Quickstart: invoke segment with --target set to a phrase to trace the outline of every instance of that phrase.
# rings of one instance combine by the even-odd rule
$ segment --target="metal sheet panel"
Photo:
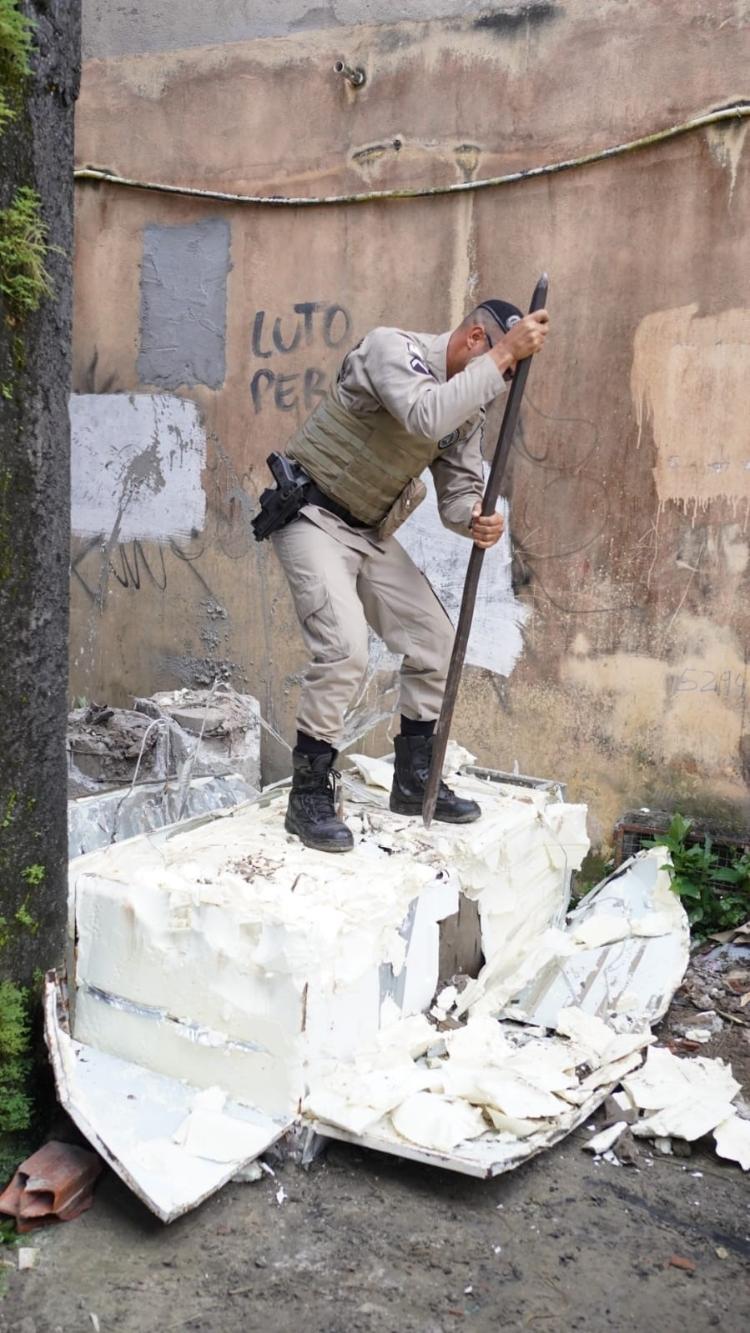
[[[208,1198],[289,1130],[292,1120],[276,1120],[235,1102],[226,1101],[220,1115],[227,1133],[241,1134],[254,1142],[251,1150],[226,1161],[209,1160],[175,1141],[175,1137],[190,1115],[199,1089],[72,1040],[67,1029],[66,1004],[62,985],[51,972],[45,985],[45,1033],[60,1103],[90,1143],[142,1202],[164,1222],[171,1222]]]

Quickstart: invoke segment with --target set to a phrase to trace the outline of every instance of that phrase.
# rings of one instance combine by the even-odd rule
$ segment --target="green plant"
[[[30,1025],[28,1013],[28,992],[10,981],[0,981],[0,1059],[22,1055],[28,1048],[30,1037]]]
[[[579,871],[575,872],[572,878],[571,894],[574,901],[578,901],[599,884],[611,872],[613,865],[613,859],[602,852],[593,850],[588,852],[583,861]]]
[[[32,1069],[31,1048],[31,1029],[28,991],[9,981],[1,981],[0,986],[0,1182],[4,1183],[9,1177],[16,1163],[24,1157],[30,1145],[29,1132],[33,1124],[34,1105],[30,1090],[30,1078]]]
[[[26,185],[17,189],[11,204],[0,212],[0,293],[6,300],[10,318],[15,321],[36,310],[44,296],[53,294],[45,264],[47,252],[47,228],[41,217],[40,198],[36,191]]]
[[[47,246],[47,226],[41,216],[41,201],[36,191],[29,186],[20,185],[7,205],[0,210],[0,292],[5,308],[5,320],[10,329],[17,327],[24,317],[38,309],[44,297],[52,294],[52,286],[46,266]],[[34,24],[19,9],[18,0],[0,0],[0,136],[10,121],[15,120],[22,105],[23,86],[29,74]],[[25,351],[22,338],[13,338],[13,360],[16,373],[24,367]],[[14,397],[14,383],[6,371],[0,383],[0,397],[8,401]]]
[[[26,1130],[31,1125],[32,1101],[26,1090],[31,1063],[30,1059],[31,1031],[28,1004],[28,992],[9,981],[1,981],[0,986],[0,1135]]]
[[[19,11],[18,0],[0,0],[0,134],[8,122],[13,119],[16,113],[13,103],[19,88],[28,74],[33,28],[31,21]]]
[[[741,924],[750,917],[750,855],[744,853],[736,858],[730,866],[722,866],[714,849],[711,836],[707,833],[702,841],[690,840],[689,835],[694,822],[678,813],[673,818],[664,836],[650,841],[644,845],[665,847],[670,852],[670,862],[666,866],[670,874],[672,888],[683,901],[694,936],[702,940],[714,932],[725,930]]]
[[[31,886],[37,886],[43,882],[46,872],[45,867],[40,864],[36,863],[26,867],[22,870],[21,875],[25,882]]]
[[[18,793],[12,790],[7,797],[5,812],[0,823],[0,829],[7,829],[11,825],[13,821],[18,800]],[[4,478],[6,474],[0,471],[0,497],[2,497],[4,490]]]
[[[28,930],[33,936],[37,933],[40,927],[40,922],[30,913],[26,900],[19,907],[15,914],[15,921],[23,928]]]

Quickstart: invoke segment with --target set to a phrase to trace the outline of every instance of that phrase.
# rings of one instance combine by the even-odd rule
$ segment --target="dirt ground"
[[[446,1333],[466,1327],[482,1333],[509,1330],[666,1333],[745,1332],[750,1326],[750,1177],[700,1144],[687,1156],[662,1156],[640,1141],[633,1164],[614,1166],[581,1150],[590,1133],[584,1127],[559,1146],[505,1177],[487,1183],[337,1144],[308,1172],[291,1165],[255,1184],[231,1185],[197,1211],[166,1228],[151,1216],[110,1172],[104,1176],[91,1211],[73,1223],[34,1233],[22,1242],[38,1249],[36,1267],[19,1273],[9,1266],[5,1298],[0,1305],[0,1333],[170,1333],[261,1333]],[[735,1016],[696,1051],[730,1061],[747,1097],[750,1068],[750,1016],[716,975],[695,965],[659,1032],[660,1040],[685,1043],[679,1029],[692,1025],[707,1000]],[[669,1263],[679,1257],[695,1270]],[[724,968],[737,974],[736,958]],[[277,1203],[279,1184],[288,1197]]]

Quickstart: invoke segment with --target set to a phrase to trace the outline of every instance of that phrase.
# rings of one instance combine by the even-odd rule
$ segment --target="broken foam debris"
[[[483,1177],[511,1169],[580,1125],[618,1083],[640,1065],[653,1022],[663,1014],[687,964],[689,935],[684,911],[669,887],[663,849],[639,855],[581,902],[565,930],[570,876],[587,851],[584,807],[561,803],[550,788],[516,787],[474,772],[450,778],[460,794],[480,800],[484,818],[472,826],[423,826],[383,808],[393,769],[388,760],[355,760],[369,788],[355,782],[346,817],[356,839],[353,853],[337,861],[303,846],[284,832],[284,792],[270,790],[255,802],[98,851],[71,864],[71,930],[78,942],[73,987],[73,1039],[52,1033],[64,1051],[69,1106],[77,1103],[80,1065],[107,1061],[118,1069],[122,1087],[137,1077],[180,1089],[169,1124],[152,1139],[206,1167],[192,1203],[244,1167],[256,1137],[271,1142],[300,1115],[319,1132]],[[477,903],[485,965],[467,986],[439,988],[440,922],[456,913],[461,895]],[[158,1188],[164,1218],[190,1207],[188,1185],[174,1193],[132,1125],[122,1173],[146,1200]],[[88,1100],[87,1123],[118,1166],[117,1132]],[[225,1115],[234,1117],[235,1136],[217,1158]],[[734,1114],[731,1102],[723,1102],[724,1123]],[[450,764],[472,758],[456,750]]]

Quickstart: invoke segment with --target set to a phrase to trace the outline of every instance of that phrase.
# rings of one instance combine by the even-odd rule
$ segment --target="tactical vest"
[[[342,505],[361,522],[376,525],[380,523],[411,480],[418,476],[438,457],[440,450],[437,442],[412,434],[383,408],[363,416],[355,415],[340,403],[332,388],[291,439],[285,450],[287,456],[297,461],[328,496]]]

